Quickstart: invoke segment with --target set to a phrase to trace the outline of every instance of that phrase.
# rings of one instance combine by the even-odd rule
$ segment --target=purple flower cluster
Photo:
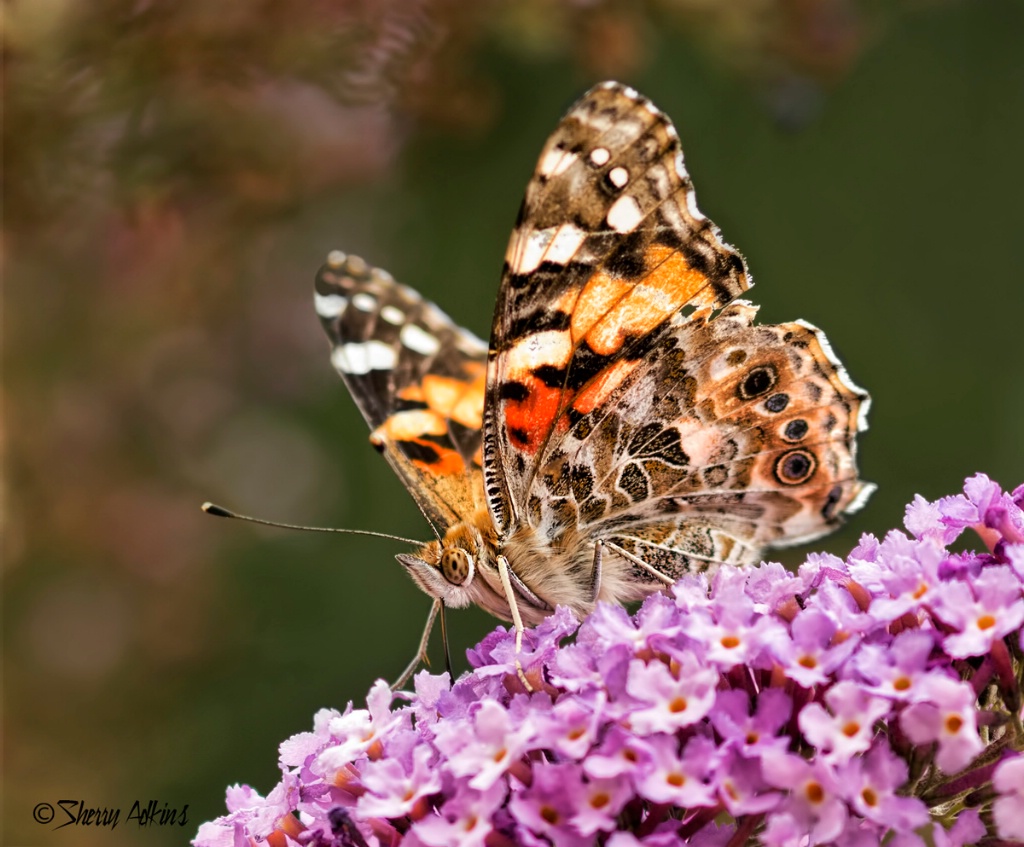
[[[685,578],[668,595],[653,595],[633,617],[617,606],[602,605],[581,625],[563,608],[525,636],[521,661],[533,691],[526,691],[516,673],[513,634],[499,627],[468,654],[474,669],[451,685],[446,675],[418,674],[414,693],[392,693],[382,681],[371,688],[365,708],[319,711],[312,729],[281,744],[282,781],[264,798],[247,786],[228,789],[228,815],[201,825],[195,847],[243,847],[266,841],[273,847],[447,847],[534,847],[718,845],[905,847],[1012,844],[1024,841],[1024,725],[1022,719],[1024,588],[1024,485],[1009,494],[981,474],[966,481],[964,494],[929,502],[918,496],[906,511],[906,533],[892,530],[882,541],[866,535],[845,562],[831,555],[811,555],[796,574],[770,563],[747,569],[723,569],[711,580]],[[948,547],[968,527],[983,539],[986,552],[953,552]]]

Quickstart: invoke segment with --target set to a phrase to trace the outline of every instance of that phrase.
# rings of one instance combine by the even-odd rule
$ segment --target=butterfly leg
[[[435,601],[439,604],[439,612],[443,647],[445,662],[445,667],[449,677],[450,682],[454,682],[454,677],[450,654],[446,617],[446,609],[442,600]]]
[[[443,602],[439,599],[434,599],[416,654],[397,680],[391,686],[391,690],[397,690],[403,687],[421,664],[429,665],[427,650],[430,636],[434,623],[439,613],[442,617],[442,632],[445,628],[444,623]],[[446,662],[450,676],[451,671],[446,642],[445,644]]]
[[[590,603],[595,604],[600,592],[602,576],[602,563],[604,542],[598,539],[594,546],[594,553],[593,568],[590,589]]]
[[[660,581],[667,586],[672,586],[676,581],[655,568],[648,563],[614,543],[610,542],[605,542],[612,551],[631,562],[635,564],[656,579]]]
[[[519,657],[522,647],[522,639],[524,628],[509,575],[510,571],[510,566],[505,556],[499,555],[497,559],[498,570],[504,592],[509,605],[516,633],[515,640],[515,663],[517,675],[528,692],[533,692],[534,689],[525,676]]]

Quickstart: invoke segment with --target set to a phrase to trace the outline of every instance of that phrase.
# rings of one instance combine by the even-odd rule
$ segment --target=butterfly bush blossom
[[[450,685],[447,675],[418,674],[413,693],[392,692],[383,681],[373,685],[364,708],[318,711],[311,731],[297,734],[280,745],[281,782],[265,797],[245,785],[227,790],[228,814],[199,828],[195,847],[242,847],[266,842],[274,847],[422,847],[534,847],[712,845],[903,847],[1012,844],[1024,841],[1024,734],[1021,699],[1024,604],[1024,485],[1008,493],[982,474],[967,480],[963,494],[929,502],[919,496],[906,508],[905,531],[892,531],[881,541],[867,534],[846,560],[814,553],[795,574],[771,563],[680,580],[670,595],[653,594],[632,617],[620,607],[603,604],[581,625],[563,608],[525,636],[521,661],[532,692],[516,676],[513,633],[499,627],[468,653],[472,670]],[[968,527],[984,540],[985,552],[953,552],[949,546]]]

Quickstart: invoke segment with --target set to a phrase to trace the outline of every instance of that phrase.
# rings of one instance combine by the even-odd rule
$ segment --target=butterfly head
[[[476,602],[474,580],[476,573],[476,557],[475,552],[455,544],[435,542],[428,544],[415,554],[399,554],[396,558],[402,564],[425,593],[443,601],[448,608],[460,608]]]

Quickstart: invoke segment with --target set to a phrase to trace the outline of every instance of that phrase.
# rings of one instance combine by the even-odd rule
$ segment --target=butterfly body
[[[370,441],[388,460],[434,528],[437,539],[398,559],[427,593],[451,607],[477,604],[499,617],[536,623],[562,604],[584,617],[598,601],[626,602],[664,588],[683,574],[758,561],[766,548],[807,541],[830,531],[867,498],[872,486],[857,479],[854,437],[864,427],[868,396],[849,380],[821,332],[805,322],[757,326],[755,305],[737,298],[751,286],[744,261],[698,209],[673,125],[651,103],[623,85],[608,82],[589,91],[567,114],[542,150],[507,252],[489,345],[457,326],[437,307],[358,258],[332,253],[317,279],[316,307],[332,345],[332,360],[373,430]]]

